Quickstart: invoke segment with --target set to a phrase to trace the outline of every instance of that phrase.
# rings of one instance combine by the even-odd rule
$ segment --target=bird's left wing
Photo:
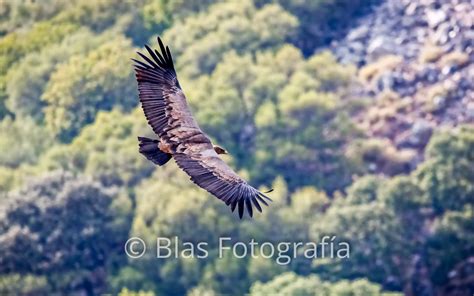
[[[233,212],[238,205],[239,216],[241,219],[246,208],[250,217],[253,217],[253,206],[261,213],[262,209],[260,202],[268,206],[266,200],[271,201],[271,199],[250,185],[237,175],[218,155],[214,150],[211,144],[206,145],[201,145],[200,151],[189,152],[186,150],[182,153],[177,153],[173,155],[174,158],[179,167],[185,171],[193,182],[226,203],[226,205],[230,205]]]

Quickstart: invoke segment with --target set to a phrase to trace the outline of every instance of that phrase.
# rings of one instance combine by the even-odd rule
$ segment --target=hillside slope
[[[374,8],[371,14],[359,20],[343,39],[332,43],[330,48],[340,62],[358,65],[358,76],[363,86],[362,96],[368,96],[370,104],[368,108],[356,115],[356,120],[368,136],[380,139],[379,143],[370,142],[367,150],[374,151],[374,146],[400,156],[406,170],[410,170],[421,160],[424,149],[434,130],[441,128],[450,128],[461,124],[474,122],[474,74],[473,53],[474,33],[473,29],[474,11],[472,2],[468,0],[447,1],[433,0],[386,0]],[[373,163],[372,171],[385,171],[381,164]]]

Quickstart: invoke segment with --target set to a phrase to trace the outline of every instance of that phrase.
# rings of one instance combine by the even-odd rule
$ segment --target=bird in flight
[[[140,101],[146,118],[148,122],[158,139],[151,139],[143,137],[138,137],[139,145],[139,152],[144,155],[147,159],[160,166],[164,165],[172,158],[183,171],[187,173],[195,184],[206,190],[231,207],[232,212],[238,207],[239,218],[243,216],[245,209],[252,218],[254,206],[259,212],[263,211],[260,203],[268,206],[270,198],[250,185],[240,177],[220,158],[218,154],[228,154],[225,149],[213,144],[208,136],[202,131],[194,118],[188,105],[184,94],[178,81],[169,47],[164,45],[162,41],[158,36],[160,51],[151,49],[148,45],[144,45],[149,55],[137,51],[142,61],[133,58]]]

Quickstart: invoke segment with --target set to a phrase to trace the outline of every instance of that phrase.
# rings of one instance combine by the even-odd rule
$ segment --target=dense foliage
[[[402,157],[381,142],[369,138],[356,125],[351,115],[366,106],[363,98],[351,97],[356,68],[339,64],[330,52],[319,49],[339,34],[375,1],[215,0],[66,1],[62,0],[30,1],[9,1],[0,7],[0,212],[0,294],[45,295],[55,294],[184,295],[394,295],[403,292],[413,295],[474,292],[468,273],[473,270],[474,238],[474,126],[467,125],[450,130],[438,130],[431,139],[421,164],[408,174]],[[253,219],[238,220],[225,205],[191,183],[173,162],[158,169],[139,154],[136,136],[153,136],[138,105],[131,59],[146,41],[155,47],[158,33],[171,47],[180,81],[198,123],[213,140],[231,153],[224,159],[252,184],[263,189],[273,188],[271,207]],[[301,257],[280,265],[274,258],[218,256],[218,236],[232,237],[233,241],[282,242],[320,241],[327,234],[351,245],[350,259],[309,258]],[[182,258],[158,259],[152,248],[140,259],[129,259],[122,248],[127,238],[135,236],[154,246],[158,237],[179,238],[178,247],[185,242],[208,242],[209,255],[206,259]],[[365,161],[373,156],[385,159],[391,176],[369,174]]]

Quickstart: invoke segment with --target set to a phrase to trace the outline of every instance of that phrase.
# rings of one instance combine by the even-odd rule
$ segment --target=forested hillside
[[[0,0],[0,223],[0,295],[193,295],[424,295],[472,295],[474,291],[474,125],[473,4],[467,1],[418,0],[414,1],[376,0],[252,0],[236,1],[214,0],[93,0]],[[155,138],[139,105],[132,61],[145,44],[156,47],[158,34],[171,49],[180,82],[197,121],[214,142],[230,151],[224,158],[242,177],[261,190],[273,188],[271,205],[252,219],[239,220],[223,203],[196,186],[172,161],[164,167],[156,167],[138,153],[137,135]],[[281,242],[321,241],[327,234],[350,244],[350,259],[300,257],[284,265],[263,256],[219,257],[216,238],[226,236],[238,241]],[[159,237],[177,237],[183,242],[209,241],[208,258],[156,258],[156,249],[149,248],[142,258],[128,258],[123,247],[129,237],[140,237],[151,247]]]

